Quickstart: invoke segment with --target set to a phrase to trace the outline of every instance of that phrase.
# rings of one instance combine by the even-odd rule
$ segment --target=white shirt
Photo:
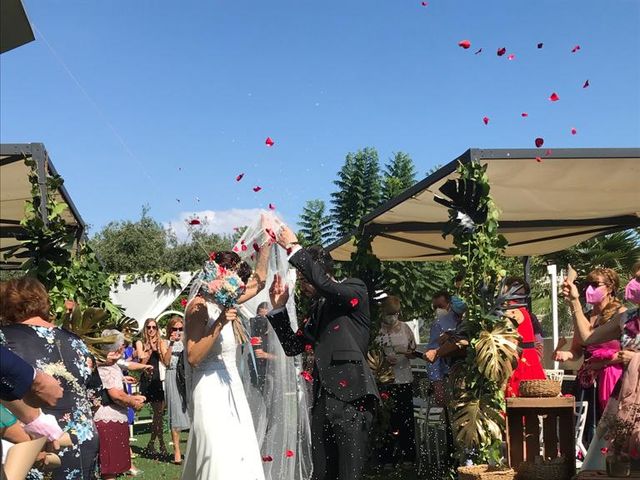
[[[397,361],[393,366],[394,375],[396,384],[403,384],[412,383],[413,377],[411,369],[410,360],[404,353],[415,348],[415,338],[409,326],[400,321],[400,328],[393,328],[393,331],[388,331],[386,327],[382,327],[378,337],[378,341],[382,347],[385,357],[389,358],[393,358]]]

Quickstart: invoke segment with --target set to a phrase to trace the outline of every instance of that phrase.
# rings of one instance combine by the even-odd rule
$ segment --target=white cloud
[[[257,208],[252,209],[233,209],[220,211],[206,210],[199,211],[181,212],[178,217],[163,223],[165,227],[170,229],[176,234],[178,241],[183,242],[189,239],[189,228],[197,228],[202,229],[209,233],[224,234],[233,233],[234,227],[239,227],[247,225],[254,221],[264,210]],[[199,226],[195,227],[190,227],[188,223],[191,218],[197,218],[203,223]]]

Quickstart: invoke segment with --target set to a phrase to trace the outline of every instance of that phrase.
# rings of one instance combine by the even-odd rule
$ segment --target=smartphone
[[[413,354],[413,356],[419,359],[424,359],[424,356],[425,352],[414,351]]]

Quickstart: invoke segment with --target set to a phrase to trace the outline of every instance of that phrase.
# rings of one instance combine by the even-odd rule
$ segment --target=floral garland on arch
[[[511,291],[502,294],[505,273],[500,263],[508,241],[498,233],[499,212],[491,197],[486,165],[473,162],[458,165],[457,172],[460,178],[449,180],[439,189],[444,197],[436,195],[433,200],[449,208],[449,218],[442,236],[452,235],[453,239],[454,262],[465,275],[461,295],[468,307],[461,334],[468,342],[464,366],[452,380],[454,391],[452,405],[452,426],[461,463],[488,464],[499,464],[502,460],[501,445],[505,422],[503,414],[505,408],[504,389],[518,361],[518,335],[505,316],[504,306],[506,302],[520,299]]]

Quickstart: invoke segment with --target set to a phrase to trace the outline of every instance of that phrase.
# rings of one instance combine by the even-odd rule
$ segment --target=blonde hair
[[[611,300],[603,309],[600,316],[601,320],[600,325],[607,323],[612,318],[617,314],[622,304],[616,296],[616,294],[620,287],[620,279],[618,273],[614,270],[610,268],[604,268],[600,267],[593,270],[587,275],[587,282],[594,282],[598,281],[598,277],[602,277],[602,282],[611,290]]]
[[[171,318],[167,324],[166,332],[166,336],[169,337],[172,331],[172,330],[177,323],[182,323],[184,328],[184,321],[182,317],[177,315],[172,317]]]

